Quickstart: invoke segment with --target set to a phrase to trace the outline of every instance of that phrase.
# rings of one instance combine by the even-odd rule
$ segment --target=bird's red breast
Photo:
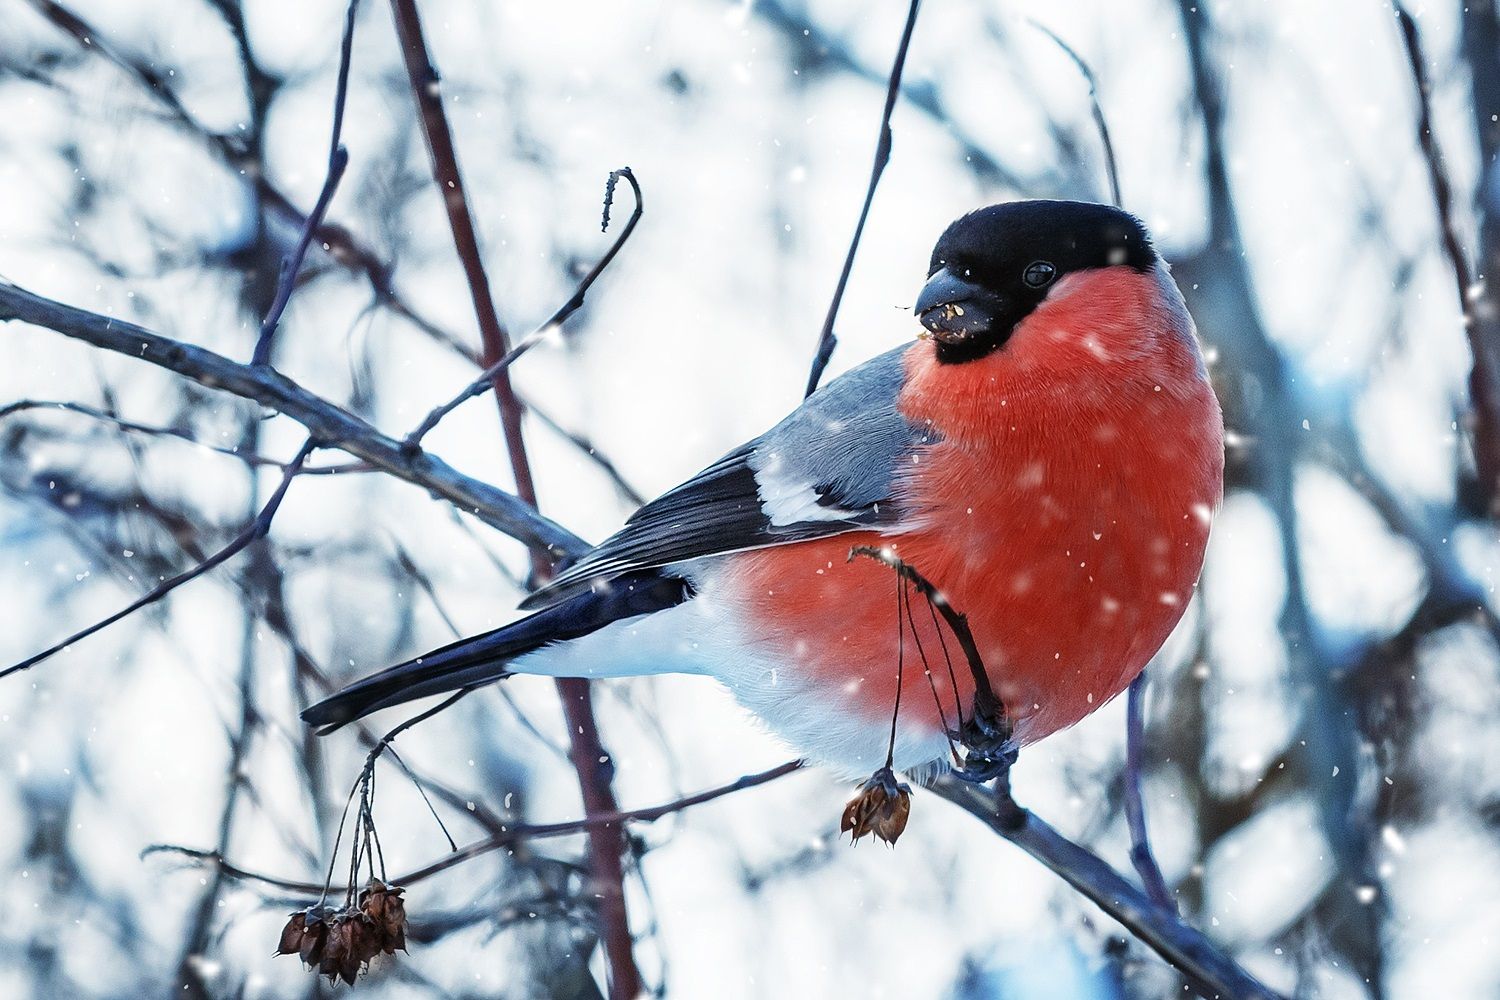
[[[715,586],[741,616],[747,640],[800,676],[802,698],[829,697],[888,726],[896,689],[898,656],[905,660],[900,727],[939,728],[934,685],[949,726],[956,721],[947,652],[966,714],[973,690],[956,643],[914,594],[909,621],[900,621],[893,571],[868,559],[847,560],[854,545],[885,545],[931,580],[968,619],[991,679],[1026,743],[1074,723],[1128,686],[1183,615],[1201,567],[1211,515],[1222,497],[1222,424],[1185,309],[1165,272],[1113,267],[1068,276],[1016,330],[1003,348],[971,363],[939,364],[931,341],[919,341],[907,351],[900,409],[914,423],[930,422],[941,439],[920,449],[897,479],[907,522],[897,533],[854,533],[730,556]]]

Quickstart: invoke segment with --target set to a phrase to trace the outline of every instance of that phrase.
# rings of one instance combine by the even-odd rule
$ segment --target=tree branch
[[[348,165],[349,153],[341,144],[341,138],[351,64],[353,37],[360,0],[349,0],[341,43],[339,68],[337,74],[328,160],[325,179],[314,207],[305,220],[293,251],[283,261],[276,296],[262,323],[252,357],[252,365],[269,365],[274,337],[281,318],[293,292],[297,278],[315,233],[321,225],[339,183]]]
[[[1434,129],[1431,105],[1431,87],[1416,21],[1399,0],[1392,0],[1411,73],[1411,77],[1418,110],[1416,140],[1427,169],[1440,235],[1440,243],[1452,270],[1466,334],[1472,355],[1469,389],[1473,424],[1474,456],[1487,514],[1500,518],[1500,337],[1492,323],[1478,323],[1474,303],[1485,293],[1475,283],[1454,222],[1452,187]]]
[[[228,560],[268,533],[273,519],[296,474],[316,446],[314,438],[309,438],[291,462],[284,468],[281,483],[254,519],[227,545],[191,568],[168,579],[123,609],[76,632],[59,642],[9,667],[0,670],[0,678],[28,669],[79,641],[96,633],[140,609],[156,602],[178,587],[193,580]]]
[[[419,110],[434,175],[443,199],[455,245],[465,273],[483,344],[482,364],[493,371],[492,380],[519,498],[535,508],[537,499],[522,432],[520,406],[504,366],[496,366],[508,352],[507,337],[496,312],[447,117],[442,103],[439,76],[431,61],[416,0],[390,0],[412,93]],[[598,906],[600,933],[610,970],[610,997],[631,1000],[642,990],[625,904],[622,856],[626,846],[621,828],[605,824],[589,828],[588,860]],[[600,741],[588,680],[561,677],[555,682],[567,723],[573,761],[586,815],[608,814],[619,810],[612,789],[613,762]],[[533,577],[544,578],[551,572],[555,553],[534,546],[531,555]]]
[[[514,496],[458,472],[437,457],[422,451],[411,453],[360,418],[309,391],[273,369],[240,364],[211,351],[156,334],[138,325],[66,305],[0,280],[0,321],[22,321],[98,347],[139,359],[174,372],[210,388],[218,389],[274,409],[301,424],[324,447],[346,451],[377,469],[424,488],[530,547],[544,547],[560,556],[579,553],[588,547],[579,537],[534,511]]]
[[[1143,669],[1129,686],[1127,694],[1126,729],[1126,760],[1123,772],[1125,813],[1131,841],[1130,857],[1147,895],[1154,904],[1175,913],[1176,903],[1151,849],[1146,819],[1142,782],[1144,766],[1144,709],[1147,672]]]
[[[1195,929],[1152,902],[1094,854],[1066,839],[1049,825],[1013,801],[1008,794],[946,776],[931,785],[932,792],[973,814],[1001,836],[1052,870],[1182,973],[1199,996],[1224,1000],[1279,1000],[1279,995],[1259,982]]]
[[[891,153],[893,139],[890,122],[899,93],[901,76],[918,14],[920,0],[911,0],[906,21],[889,77],[871,175],[861,210],[831,302],[821,330],[805,393],[808,397],[816,390],[837,342],[834,326],[876,190]]]
[[[448,401],[433,409],[405,439],[404,444],[414,448],[443,419],[465,401],[481,395],[496,384],[500,375],[507,372],[510,366],[574,314],[584,303],[588,291],[613,260],[633,232],[643,213],[643,204],[640,186],[628,166],[611,172],[607,183],[603,214],[603,231],[607,231],[610,210],[617,181],[622,177],[627,180],[635,196],[635,205],[629,220],[614,242],[602,257],[578,284],[572,296],[545,321],[484,371],[458,394]]]
[[[619,826],[632,822],[651,822],[693,806],[774,781],[806,766],[800,761],[789,761],[768,770],[744,776],[732,782],[651,807],[634,810],[618,810],[550,824],[517,824],[470,844],[428,864],[391,879],[392,884],[408,887],[469,860],[524,841],[572,835],[607,826]],[[215,865],[233,877],[256,882],[315,898],[322,895],[325,885],[287,879],[253,872],[232,864],[216,852],[171,845],[150,845],[141,852],[142,857],[160,853],[167,853]],[[348,888],[332,887],[333,895]]]

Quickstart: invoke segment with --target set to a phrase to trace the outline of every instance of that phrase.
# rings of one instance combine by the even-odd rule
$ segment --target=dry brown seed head
[[[846,807],[841,818],[841,832],[852,833],[852,843],[870,833],[878,839],[893,845],[904,831],[910,814],[910,786],[897,781],[893,771],[887,767],[883,767],[872,775]]]

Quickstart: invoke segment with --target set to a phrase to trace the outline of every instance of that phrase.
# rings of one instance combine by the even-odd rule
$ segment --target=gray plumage
[[[931,427],[912,425],[896,408],[904,377],[903,356],[909,344],[878,356],[825,385],[770,431],[733,451],[691,479],[642,507],[612,536],[522,603],[525,608],[544,607],[631,571],[664,566],[693,559],[896,524],[900,517],[899,498],[893,495],[896,470],[908,462],[913,450],[936,439]]]

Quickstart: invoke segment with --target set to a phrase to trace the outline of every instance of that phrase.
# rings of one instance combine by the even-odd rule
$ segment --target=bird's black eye
[[[1052,263],[1041,260],[1037,260],[1028,265],[1022,275],[1023,282],[1030,287],[1037,288],[1043,287],[1052,281],[1056,274],[1056,269]]]

